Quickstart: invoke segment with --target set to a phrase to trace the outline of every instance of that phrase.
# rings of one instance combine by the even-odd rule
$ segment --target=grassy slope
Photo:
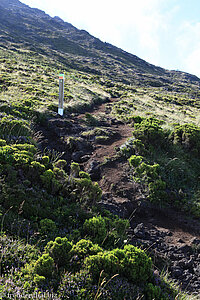
[[[86,39],[87,33],[78,31],[72,27],[68,39],[72,41],[77,33],[79,46],[73,42],[64,45],[56,40],[56,47],[49,47],[52,43],[52,37],[44,43],[45,37],[41,41],[35,40],[30,51],[30,41],[25,42],[13,32],[14,41],[6,45],[6,36],[3,28],[1,33],[2,45],[0,49],[0,154],[1,166],[0,184],[1,194],[0,199],[2,219],[1,234],[2,249],[1,254],[1,283],[4,291],[14,293],[25,290],[28,295],[38,288],[42,291],[54,289],[54,298],[59,297],[59,293],[68,297],[73,289],[77,292],[81,285],[88,291],[88,299],[96,297],[98,281],[92,281],[96,275],[91,272],[89,261],[82,266],[84,257],[104,250],[89,250],[84,255],[75,243],[82,238],[88,237],[94,242],[106,249],[113,249],[117,240],[117,246],[122,247],[125,236],[123,231],[127,224],[102,211],[103,221],[97,218],[97,227],[103,228],[101,232],[96,232],[94,236],[87,227],[82,230],[85,220],[100,214],[92,207],[100,196],[100,190],[90,180],[84,181],[80,178],[81,174],[77,175],[77,165],[67,175],[62,166],[64,162],[57,163],[60,154],[43,153],[37,148],[38,135],[35,128],[44,124],[46,119],[54,117],[57,110],[58,75],[61,71],[66,73],[65,94],[65,108],[72,113],[83,111],[96,103],[105,102],[107,97],[117,97],[119,101],[114,104],[108,104],[108,108],[114,116],[135,126],[135,119],[138,115],[144,119],[152,117],[165,121],[158,125],[165,135],[167,147],[155,149],[153,144],[149,151],[139,153],[147,165],[160,164],[159,178],[166,182],[171,200],[166,202],[169,206],[176,201],[176,206],[199,216],[199,145],[186,147],[173,139],[174,123],[199,125],[199,80],[191,81],[189,75],[157,69],[133,56],[128,56],[118,49],[100,42]],[[162,290],[164,299],[170,299],[168,294],[175,295],[163,281],[156,287],[156,278],[150,278],[143,284],[127,279],[121,268],[119,281],[105,287],[105,298],[114,293],[113,286],[121,284],[121,298],[132,294],[135,298],[145,294],[147,299],[160,299]],[[56,236],[67,236],[71,244],[65,243],[63,250],[73,258],[78,257],[78,261],[69,266],[68,258],[63,254],[66,261],[65,269],[61,268],[52,250],[45,251],[55,259],[46,258],[47,269],[38,269],[42,262],[37,262],[49,240],[54,240]],[[142,176],[133,175],[147,187],[152,180]],[[71,277],[63,277],[65,272],[71,271],[71,267],[76,275]],[[106,241],[104,235],[120,225]],[[143,142],[147,151],[152,140]],[[94,47],[88,56],[88,50],[92,42]],[[76,250],[70,252],[68,248],[73,245]],[[59,25],[53,21],[54,30]],[[110,279],[113,274],[107,270]],[[83,299],[80,291],[79,298]],[[156,200],[160,206],[160,199]],[[112,263],[108,260],[108,265]]]
[[[1,187],[2,233],[7,232],[7,237],[2,235],[2,242],[4,246],[1,262],[2,273],[6,277],[2,277],[2,285],[7,292],[12,285],[16,287],[11,289],[12,294],[17,287],[20,292],[25,289],[27,293],[33,293],[36,286],[42,290],[55,288],[54,297],[59,297],[56,293],[57,288],[61,294],[69,295],[71,287],[63,292],[62,268],[57,274],[54,269],[50,275],[36,269],[35,265],[38,258],[38,251],[42,251],[43,247],[49,240],[53,240],[58,235],[68,237],[75,244],[81,237],[85,237],[85,232],[80,230],[85,220],[97,214],[87,209],[98,196],[98,189],[91,194],[92,182],[89,182],[88,193],[92,196],[83,197],[80,179],[69,181],[68,175],[61,168],[59,172],[54,160],[49,153],[49,159],[37,150],[37,141],[34,129],[36,124],[42,124],[43,120],[54,115],[57,108],[58,81],[57,76],[61,69],[67,73],[66,86],[66,95],[65,104],[67,109],[73,111],[83,110],[97,102],[102,102],[112,94],[122,99],[111,107],[113,115],[118,116],[117,108],[124,110],[126,106],[133,108],[133,112],[129,109],[119,115],[127,123],[127,117],[138,115],[146,116],[146,105],[151,105],[150,115],[155,105],[155,101],[152,95],[152,88],[150,93],[140,88],[136,90],[132,87],[88,74],[65,68],[61,63],[48,59],[43,56],[22,49],[16,52],[1,50],[1,104],[0,108],[1,114],[1,160],[2,164],[1,173]],[[121,290],[123,297],[128,285],[128,291],[136,296],[141,294],[143,288],[138,291],[135,284],[128,281],[124,277]],[[171,126],[166,117],[166,109],[177,106],[174,104],[168,104],[163,100],[162,105],[164,114],[153,112],[153,116],[165,119],[167,126]],[[156,292],[159,300],[160,292],[149,285],[143,291],[150,300]],[[18,238],[23,238],[33,245],[28,255],[25,243]],[[159,156],[148,158],[153,162],[163,161],[163,151]],[[82,283],[88,291],[94,283],[89,279],[84,279],[87,283]],[[110,294],[115,295],[111,285],[105,289],[105,298]],[[181,109],[195,112],[196,108],[189,105],[182,105]],[[114,239],[118,239],[122,242],[124,237],[119,231],[115,233]],[[164,293],[172,293],[163,282],[160,287]],[[75,281],[78,287],[80,283],[79,271],[75,271],[78,279],[71,278],[71,282]],[[87,268],[80,271],[81,276],[89,276]],[[59,182],[65,182],[65,189],[60,189]],[[188,119],[192,122],[199,122],[189,115]],[[22,121],[19,127],[12,121]],[[32,155],[27,145],[33,145]],[[18,250],[23,258],[18,262]],[[5,149],[5,145],[10,145],[12,151]],[[102,240],[97,241],[91,236],[90,238],[102,245]],[[52,170],[54,175],[48,174],[44,172]],[[109,214],[110,222],[116,222]],[[94,291],[86,297],[94,297]],[[5,264],[9,266],[8,271],[4,270]],[[25,280],[34,280],[31,285]],[[148,284],[156,284],[151,279]],[[108,248],[113,249],[112,241]],[[41,221],[47,218],[52,221]],[[77,186],[75,194],[72,190]],[[10,238],[11,233],[16,240]],[[11,268],[16,268],[14,274]],[[39,247],[35,246],[39,241]],[[148,99],[148,104],[144,99]],[[82,199],[79,204],[78,199]],[[42,222],[47,222],[44,226]],[[76,269],[76,264],[72,267]],[[165,157],[166,162],[169,160]],[[105,216],[104,212],[100,213]]]

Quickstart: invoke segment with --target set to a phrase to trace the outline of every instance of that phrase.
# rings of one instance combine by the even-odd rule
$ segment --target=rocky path
[[[96,161],[97,165],[105,160],[105,157],[109,158],[108,162],[101,166],[101,175],[98,182],[103,192],[102,205],[114,212],[122,216],[130,217],[131,225],[131,229],[129,235],[131,242],[144,248],[152,255],[155,265],[159,273],[164,270],[169,273],[170,277],[179,283],[182,289],[190,292],[198,297],[200,294],[200,229],[199,222],[188,219],[182,214],[173,210],[163,210],[152,207],[145,199],[139,186],[130,181],[128,177],[128,163],[115,159],[111,160],[116,154],[116,148],[124,144],[128,138],[132,136],[132,128],[125,124],[118,123],[109,126],[118,133],[107,145],[101,145],[96,148],[90,158],[84,166],[86,171],[90,170],[90,165]],[[108,114],[104,105],[102,105],[94,111],[94,115],[103,114]],[[113,120],[113,123],[117,122]]]
[[[89,113],[96,118],[104,120],[98,124],[104,130],[113,133],[105,143],[101,144],[95,142],[96,139],[80,138],[87,129],[82,122],[86,114],[78,114],[72,117],[70,115],[66,118],[60,118],[49,120],[47,126],[41,130],[41,147],[43,150],[46,144],[52,150],[58,151],[62,150],[67,161],[74,160],[81,164],[83,170],[87,171],[91,175],[92,179],[98,182],[103,192],[102,200],[100,204],[107,209],[119,215],[130,219],[131,227],[129,234],[129,239],[134,245],[138,245],[147,250],[152,256],[157,272],[167,271],[172,279],[178,282],[182,289],[190,292],[198,297],[200,294],[200,227],[199,222],[186,217],[185,215],[172,209],[167,210],[152,206],[145,198],[139,185],[131,181],[128,175],[129,167],[127,161],[122,160],[116,156],[116,149],[125,143],[128,138],[132,136],[132,128],[112,117],[105,104],[98,105]],[[73,147],[69,146],[68,139],[70,135],[79,139]],[[117,101],[117,99],[111,99],[111,101]]]

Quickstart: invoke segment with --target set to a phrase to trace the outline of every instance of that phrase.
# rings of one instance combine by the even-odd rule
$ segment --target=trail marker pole
[[[59,98],[58,113],[59,115],[63,116],[63,111],[64,111],[63,107],[64,101],[64,74],[59,74]]]

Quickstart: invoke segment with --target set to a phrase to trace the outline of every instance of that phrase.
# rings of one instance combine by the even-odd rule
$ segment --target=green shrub
[[[132,245],[125,245],[124,248],[125,259],[121,262],[123,266],[123,271],[122,271],[124,276],[134,282],[140,283],[141,282],[145,282],[149,280],[151,278],[152,274],[152,262],[151,260],[144,251]],[[118,256],[117,251],[118,250],[113,250],[114,254]]]
[[[92,255],[86,258],[85,263],[86,267],[92,275],[93,280],[97,282],[99,277],[102,270],[104,270],[106,274],[111,276],[116,274],[119,273],[120,269],[119,265],[120,263],[119,259],[110,251],[110,252],[99,253],[96,255]]]
[[[46,170],[41,176],[40,174],[40,178],[44,186],[47,190],[48,191],[52,193],[56,193],[61,187],[61,183],[59,183],[59,182],[55,177],[55,176],[54,172],[50,169]]]
[[[78,163],[73,162],[71,165],[70,176],[74,177],[78,177],[80,171],[80,167]]]
[[[36,285],[40,287],[41,286],[45,283],[46,279],[44,276],[39,276],[41,275],[36,274],[34,277],[33,281]]]
[[[67,164],[66,160],[59,160],[54,163],[54,167],[61,169],[63,169]]]
[[[81,178],[85,178],[91,180],[91,178],[89,174],[83,171],[80,171],[79,174],[80,179]]]
[[[44,220],[43,218],[40,222],[40,230],[42,234],[54,234],[56,232],[57,228],[55,222],[50,219],[46,218]]]
[[[0,147],[0,162],[3,164],[7,163],[11,164],[15,164],[15,166],[21,166],[29,164],[33,159],[33,157],[36,151],[36,149],[33,145],[25,144],[15,144],[11,146],[8,145]]]
[[[159,164],[150,165],[144,162],[142,162],[136,169],[136,173],[140,174],[139,175],[144,177],[145,176],[151,180],[154,180],[158,178],[158,176]]]
[[[20,166],[29,164],[32,160],[32,155],[29,155],[31,154],[27,151],[19,151],[21,152],[17,152],[13,154],[13,155],[15,162],[16,166],[19,166],[20,164]]]
[[[3,146],[7,145],[6,144],[6,141],[2,139],[0,139],[0,147]]]
[[[90,240],[82,239],[76,243],[73,247],[72,250],[72,254],[75,255],[76,255],[81,259],[85,258],[85,257],[90,255],[94,255],[100,252],[103,252],[103,249],[97,244],[92,243]]]
[[[46,169],[44,165],[36,161],[32,161],[30,164],[29,169],[29,176],[33,181],[34,179],[34,181],[39,179],[41,174],[43,174],[43,173],[45,170]]]
[[[70,252],[72,248],[72,243],[68,241],[69,240],[65,237],[63,238],[59,237],[56,237],[55,241],[52,241],[48,242],[45,248],[45,252],[49,254],[53,259],[55,263],[58,267],[65,266],[66,266],[69,261],[71,257],[71,252]]]
[[[149,190],[149,194],[148,198],[149,198],[151,202],[157,202],[157,203],[167,199],[166,187],[166,183],[160,179],[158,179],[153,182],[150,182],[148,186]]]
[[[146,153],[145,152],[145,148],[143,143],[139,139],[129,138],[125,144],[120,147],[120,154],[125,157],[128,158],[132,157],[130,156],[136,154],[138,154],[137,155]]]
[[[153,180],[158,178],[160,176],[158,175],[159,167],[160,167],[159,164],[150,165],[144,162],[143,161],[143,157],[141,156],[133,155],[129,158],[128,162],[129,161],[130,166],[134,167],[134,171],[135,175],[139,177],[140,178],[144,177],[148,180]]]
[[[3,164],[7,163],[12,164],[14,161],[13,151],[11,147],[9,146],[4,146],[0,148],[0,160],[1,164]]]
[[[163,300],[167,298],[163,297],[165,298],[161,297],[161,288],[159,286],[155,286],[151,283],[148,283],[148,284],[145,289],[145,295],[147,299],[147,300],[151,300],[153,299],[158,300],[163,299]]]
[[[128,117],[128,119],[130,122],[137,123],[141,123],[144,119],[145,121],[145,118],[140,116],[132,116]]]
[[[49,254],[44,254],[35,262],[34,267],[34,272],[40,276],[44,276],[46,278],[52,277],[52,276],[54,269],[54,261],[52,257],[51,258]]]
[[[140,123],[136,123],[134,126],[134,129],[133,134],[136,138],[141,140],[145,145],[148,145],[149,143],[153,146],[157,146],[164,145],[166,142],[166,135],[161,126],[160,125],[161,121],[158,120],[154,118],[149,118],[144,120]]]
[[[89,113],[85,113],[85,123],[89,126],[97,126],[99,122],[98,121],[96,118]]]
[[[143,157],[141,156],[133,155],[128,159],[130,166],[135,168],[139,166],[142,161]]]
[[[34,145],[28,144],[24,143],[26,144],[14,144],[13,147],[21,151],[24,151],[22,150],[29,152],[29,155],[33,155],[36,154],[37,150],[37,149]]]
[[[15,118],[10,116],[8,117],[3,117],[0,121],[0,136],[3,137],[8,138],[11,136],[15,136],[19,137],[20,136],[30,136],[31,132],[31,131],[28,125],[28,122],[16,119],[13,119]]]
[[[50,161],[49,156],[42,156],[41,160],[42,164],[46,165],[45,166],[49,164]]]
[[[174,131],[171,134],[171,139],[172,137],[174,144],[178,143],[185,147],[186,149],[191,150],[195,153],[195,152],[200,153],[200,128],[197,126],[193,124],[186,124],[182,125],[177,125],[174,127]]]
[[[108,214],[108,217],[96,216],[85,221],[83,225],[83,233],[87,235],[90,239],[96,243],[102,244],[105,249],[113,249],[114,246],[119,245],[117,246],[121,246],[124,244],[124,240],[128,238],[127,237],[126,233],[129,226],[129,221],[125,219],[120,219],[119,217],[115,216],[109,216]]]
[[[101,252],[96,255],[89,256],[85,259],[85,263],[86,267],[93,276],[94,279],[97,280],[99,276],[101,271],[104,270],[107,275],[112,276],[118,274],[125,277],[129,280],[135,283],[147,282],[151,278],[152,274],[152,265],[151,258],[148,257],[144,251],[138,248],[131,245],[127,245],[122,249],[116,249],[102,253]]]
[[[65,171],[62,169],[55,167],[53,168],[53,172],[54,174],[56,179],[60,180],[64,180],[69,177],[66,176],[66,175]]]
[[[51,185],[52,181],[53,177],[54,179],[54,174],[52,170],[50,169],[48,170],[46,170],[40,177],[44,185],[48,187]]]
[[[138,153],[143,154],[145,151],[145,147],[141,140],[137,139],[136,138],[133,142],[133,146],[137,154]]]
[[[80,200],[80,202],[90,203],[95,203],[101,199],[102,191],[99,186],[98,183],[95,182],[94,184],[91,180],[92,179],[84,178],[74,178],[73,181],[74,186],[75,184],[77,194],[76,195],[76,199],[79,198]],[[86,177],[88,177],[87,175]]]
[[[71,267],[73,270],[74,271],[78,271],[83,267],[83,263],[85,258],[91,255],[94,255],[100,252],[103,252],[103,249],[97,244],[93,244],[90,240],[82,239],[74,245],[71,251],[71,254],[72,258],[70,262],[71,262]]]
[[[31,155],[30,157],[29,152],[27,156],[27,152],[24,154],[17,150],[13,147],[9,146],[2,146],[0,150],[0,161],[3,163],[8,163],[13,164],[14,162],[20,164],[21,162],[21,164],[25,163],[24,164],[28,163],[31,159]]]
[[[124,245],[124,240],[128,239],[127,238],[127,229],[128,229],[130,225],[128,220],[124,219],[120,219],[119,217],[115,216],[116,217],[107,218],[109,217],[104,217],[104,219],[106,223],[106,227],[107,233],[106,237],[103,242],[103,245],[105,249],[112,249],[117,246],[119,247],[123,245]]]
[[[144,186],[144,188],[148,194],[148,198],[151,202],[160,203],[166,200],[167,199],[166,188],[166,182],[164,182],[161,178],[159,174],[160,166],[159,164],[150,165],[142,161],[144,157],[140,156],[132,155],[129,160],[129,164],[135,168],[134,170],[134,174],[133,179],[138,182],[142,183]]]
[[[93,241],[99,244],[100,244],[103,242],[106,237],[107,232],[106,228],[106,224],[105,219],[100,216],[96,216],[98,217],[94,217],[85,221],[83,225],[83,230],[85,234],[92,238]]]

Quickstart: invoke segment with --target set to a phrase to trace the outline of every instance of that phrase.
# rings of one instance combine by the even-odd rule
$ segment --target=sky
[[[44,11],[52,17],[57,16],[70,23],[79,29],[83,29],[104,42],[108,42],[145,60],[150,63],[167,69],[184,71],[200,77],[200,0],[100,0],[102,1],[89,0],[19,0],[31,7],[38,8]]]

